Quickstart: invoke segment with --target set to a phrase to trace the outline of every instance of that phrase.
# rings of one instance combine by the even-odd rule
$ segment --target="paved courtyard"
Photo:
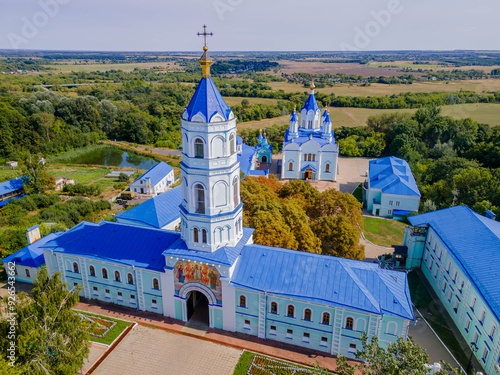
[[[137,325],[96,369],[92,374],[99,375],[129,375],[146,374],[150,375],[177,374],[232,375],[241,354],[240,350],[187,336],[168,332],[160,329],[153,329]]]

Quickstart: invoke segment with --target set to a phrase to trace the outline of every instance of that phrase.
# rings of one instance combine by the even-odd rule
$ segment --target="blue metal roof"
[[[414,319],[406,273],[378,268],[377,264],[297,251],[258,245],[249,245],[244,247],[239,260],[236,266],[230,283],[234,286],[247,288],[320,303],[350,308],[373,313],[390,315],[410,320]]]
[[[1,183],[0,184],[0,196],[6,194],[17,191],[23,188],[23,184],[22,177],[19,177],[14,179],[5,181]]]
[[[11,262],[15,262],[16,265],[31,267],[39,267],[45,263],[42,246],[48,242],[58,237],[62,232],[48,234],[44,237],[3,259],[2,258],[2,262],[6,263]]]
[[[236,141],[237,145],[243,144],[243,142],[242,137],[237,135],[236,137]]]
[[[301,109],[301,111],[305,109],[307,111],[311,110],[315,111],[320,110],[319,106],[315,98],[315,94],[311,93],[306,101],[304,105]]]
[[[213,252],[193,250],[188,249],[185,242],[180,238],[163,252],[163,255],[204,262],[218,264],[226,266],[232,266],[240,254],[243,248],[250,238],[254,230],[253,228],[248,228],[244,227],[242,239],[237,244],[235,247],[225,246],[218,249]]]
[[[196,114],[200,113],[205,117],[206,122],[210,122],[211,118],[216,114],[220,114],[226,121],[229,120],[231,109],[225,102],[212,79],[209,77],[207,78],[202,78],[186,110],[188,115],[188,119],[190,122]]]
[[[301,128],[299,128],[298,137],[293,139],[293,143],[297,144],[300,146],[308,141],[312,140],[316,143],[321,147],[327,144],[331,144],[337,146],[335,142],[334,132],[332,129],[332,136],[331,141],[323,138],[322,137],[321,129],[309,130],[308,131]],[[289,136],[289,129],[287,129],[285,133],[285,139],[284,146],[292,142],[292,140]],[[312,138],[309,136],[312,135]]]
[[[240,163],[240,169],[244,174],[245,175],[249,175],[250,172],[252,167],[252,161],[254,156],[257,151],[256,147],[252,147],[245,144],[242,144],[242,150],[241,154],[238,154],[238,160]]]
[[[135,207],[120,214],[116,218],[118,222],[123,222],[120,220],[125,220],[128,222],[134,222],[139,225],[143,225],[154,228],[160,229],[180,217],[179,206],[182,202],[182,188],[180,185],[169,190],[142,203]]]
[[[302,172],[306,170],[306,169],[310,169],[315,172],[317,172],[317,171],[316,167],[310,164],[308,164],[302,168],[301,171]]]
[[[292,122],[298,122],[299,120],[297,112],[294,110],[291,115],[290,120]]]
[[[160,182],[163,178],[167,176],[174,169],[169,165],[162,161],[151,168],[132,183],[134,183],[141,180],[145,181],[149,177],[153,186]]]
[[[323,115],[323,122],[327,123],[331,123],[331,120],[328,112],[326,108]]]
[[[500,320],[500,269],[494,265],[500,253],[500,223],[482,216],[465,206],[458,206],[450,208],[409,217],[410,223],[415,226],[429,226],[436,232],[457,262],[459,266],[473,284],[478,293],[479,293],[495,315],[497,320]]]
[[[52,249],[56,252],[71,254],[113,262],[162,272],[165,266],[165,258],[161,255],[164,250],[180,239],[180,233],[112,222],[102,221],[98,224],[84,221],[46,244],[44,247]]]
[[[21,194],[5,200],[1,202],[0,203],[0,207],[2,207],[7,204],[13,201],[24,197],[28,195],[29,194]]]
[[[369,162],[369,172],[370,188],[375,189],[379,189],[384,193],[389,194],[415,196],[420,196],[420,193],[408,164],[405,160],[391,156],[390,157],[380,158]]]

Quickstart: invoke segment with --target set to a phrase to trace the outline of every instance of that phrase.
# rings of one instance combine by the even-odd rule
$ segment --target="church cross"
[[[202,33],[198,32],[197,35],[200,36],[204,36],[204,45],[206,48],[207,44],[207,36],[213,36],[213,33],[211,32],[207,33],[206,28],[208,27],[205,25],[202,27],[204,28],[204,32]]]

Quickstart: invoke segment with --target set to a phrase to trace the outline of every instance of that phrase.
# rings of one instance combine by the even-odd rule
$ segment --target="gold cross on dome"
[[[200,36],[204,36],[204,45],[206,48],[207,44],[207,36],[213,36],[213,32],[206,33],[208,32],[206,30],[207,26],[205,25],[202,27],[204,28],[204,32],[202,33],[198,32],[197,35]]]

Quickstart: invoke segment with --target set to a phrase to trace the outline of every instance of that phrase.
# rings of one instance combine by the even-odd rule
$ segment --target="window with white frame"
[[[121,282],[121,275],[119,271],[115,270],[114,275],[114,280],[117,282]]]
[[[134,284],[134,279],[132,274],[130,273],[128,273],[127,276],[127,283],[130,284]]]
[[[455,269],[453,273],[452,280],[455,284],[457,276],[458,275],[458,271]]]
[[[464,327],[467,332],[469,331],[471,322],[471,320],[467,315],[466,320],[466,322]]]
[[[95,269],[93,265],[90,265],[89,268],[89,275],[94,277],[96,276],[95,271]]]
[[[446,272],[449,273],[451,266],[451,261],[452,260],[448,261],[446,268]]]
[[[304,312],[304,320],[307,321],[311,321],[312,319],[312,314],[311,309],[305,309]]]
[[[483,309],[482,309],[479,320],[480,324],[483,325],[485,321],[486,317],[486,311]]]
[[[391,199],[389,202],[389,206],[392,206],[393,205],[393,201]]]
[[[294,313],[295,309],[293,305],[288,305],[287,310],[287,317],[293,317],[291,318],[295,317]]]
[[[93,295],[99,296],[97,295],[99,295],[98,290],[98,289],[95,285],[93,288]]]
[[[447,283],[448,284],[446,280],[443,281],[442,291],[445,292],[447,287]]]
[[[471,299],[470,307],[473,311],[474,310],[477,300],[476,296],[474,294]]]
[[[32,277],[30,276],[30,272],[29,269],[25,269],[25,273],[27,278],[28,278]]]
[[[424,260],[426,262],[427,262],[429,253],[430,252],[426,249],[425,251]]]
[[[275,301],[271,302],[270,309],[270,313],[274,314],[278,314],[278,306],[277,302],[273,302]]]
[[[276,335],[276,326],[272,325],[270,327],[270,334],[272,335]]]
[[[462,279],[461,279],[459,288],[459,292],[462,293],[465,283],[466,282]]]
[[[239,298],[239,307],[245,308],[247,307],[247,303],[246,296],[242,295],[240,295]]]
[[[455,313],[458,313],[458,309],[460,301],[457,296],[455,299],[454,305],[454,309],[453,307]]]
[[[484,364],[487,360],[487,356],[488,357],[490,351],[489,350],[486,346],[483,351],[482,357],[481,358]]]
[[[309,343],[310,335],[309,333],[304,332],[303,335],[303,339],[302,341],[306,343]]]
[[[320,345],[323,346],[327,346],[328,344],[328,338],[326,337],[321,337],[321,340]]]
[[[136,299],[135,295],[131,294],[130,297],[130,302],[131,304],[135,304],[136,303]]]
[[[394,212],[390,209],[387,211],[388,215],[392,215],[392,212]]]
[[[400,205],[400,201],[396,201],[396,206],[399,207]]]
[[[78,263],[74,262],[73,265],[73,272],[75,273],[79,273],[79,270]]]
[[[322,323],[325,324],[329,325],[330,323],[330,314],[328,312],[324,312],[322,316]]]
[[[434,271],[434,277],[437,278],[438,270],[439,272],[439,268],[437,265]]]
[[[451,300],[453,293],[452,289],[450,287],[447,298],[449,302],[450,300],[451,302]]]
[[[489,336],[492,341],[495,339],[495,336],[497,328],[495,324],[493,323],[492,323],[490,328],[489,335]]]
[[[101,272],[102,274],[102,278],[104,279],[108,279],[108,273],[106,268],[102,268]]]
[[[476,331],[475,330],[474,335],[472,342],[477,346],[479,338],[479,333],[480,332]]]
[[[157,300],[156,299],[152,299],[152,308],[157,308]]]
[[[291,329],[287,329],[287,331],[286,338],[288,339],[292,339],[293,337],[293,330]]]
[[[105,289],[105,296],[106,298],[110,298],[110,290],[109,289]]]
[[[122,292],[118,292],[117,295],[117,299],[118,301],[122,301],[123,299],[123,297]]]
[[[153,278],[152,283],[153,281],[153,289],[158,290],[159,290],[159,280],[157,278]]]
[[[356,345],[357,344],[351,343],[349,345],[349,350],[348,348],[349,353],[355,353],[357,352]]]

